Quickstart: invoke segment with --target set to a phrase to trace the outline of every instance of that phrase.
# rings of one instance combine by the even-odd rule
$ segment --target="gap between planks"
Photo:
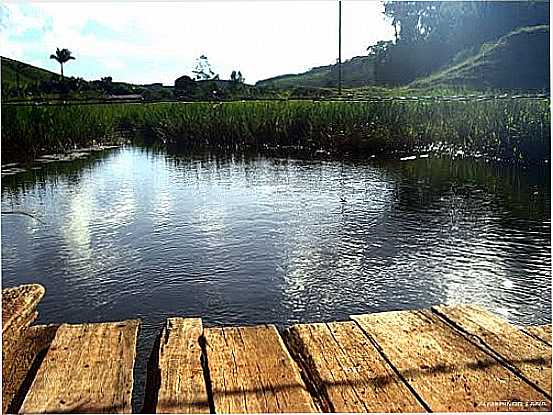
[[[508,360],[497,353],[490,356],[491,349],[485,350],[458,327],[444,321],[436,314],[447,309],[393,312],[368,315],[374,317],[396,315],[409,321],[413,316],[432,324],[432,328],[453,344],[453,356],[464,361],[464,366],[456,367],[456,360],[447,365],[447,357],[414,367],[404,367],[389,353],[388,346],[371,334],[361,320],[363,316],[353,316],[354,321],[296,325],[284,331],[282,340],[274,327],[270,329],[282,344],[283,350],[291,354],[292,361],[300,367],[305,388],[309,392],[314,404],[325,411],[348,412],[414,412],[428,410],[450,411],[467,410],[504,410],[506,407],[493,407],[484,405],[490,401],[507,401],[511,398],[544,399],[541,388],[528,385],[522,370],[509,374],[514,369],[508,366]],[[275,386],[261,376],[259,364],[266,355],[254,354],[255,364],[250,364],[251,356],[243,352],[263,338],[268,344],[266,332],[251,334],[265,326],[203,328],[193,336],[197,367],[203,369],[205,390],[202,394],[202,407],[216,413],[255,412],[283,412],[275,395]],[[415,372],[433,376],[444,389],[419,381],[412,381]],[[401,326],[380,324],[381,329],[391,329],[395,339],[401,340]],[[498,324],[506,324],[509,330],[518,330],[507,323],[498,323],[490,313],[484,311],[482,318]],[[453,377],[453,385],[443,381],[449,372]],[[458,395],[462,399],[454,399],[458,386],[466,389]],[[527,367],[529,377],[534,376],[533,367]],[[478,391],[478,384],[482,382],[487,385]],[[483,321],[483,326],[490,330],[489,322]],[[187,405],[177,411],[187,413]],[[168,343],[166,332],[160,336]],[[506,380],[508,384],[501,384],[500,379]],[[500,352],[508,356],[506,349]],[[170,411],[177,412],[175,405]],[[503,394],[501,388],[509,389]],[[509,409],[520,410],[519,406]]]
[[[203,362],[204,357],[201,345],[201,339],[203,335],[203,327],[201,318],[169,318],[154,346],[152,353],[151,360],[148,365],[146,396],[144,407],[144,412],[171,413],[210,413],[210,405],[205,370]]]
[[[77,325],[63,324],[58,328],[55,336],[21,406],[20,413],[59,413],[63,412],[124,413],[132,413],[131,402],[133,383],[133,371],[136,354],[136,342],[140,320],[128,320],[123,322],[81,324]]]
[[[168,322],[161,335],[153,357],[158,362],[149,366],[148,376],[150,389],[158,387],[157,391],[147,390],[147,396],[156,400],[155,404],[147,403],[145,408],[162,413],[239,413],[318,412],[319,408],[312,398],[301,376],[299,367],[293,359],[274,325],[212,328],[203,329],[201,319],[171,318]]]
[[[325,410],[342,413],[349,412],[365,413],[370,412],[425,412],[427,408],[409,388],[354,321],[306,324],[294,325],[286,331],[286,338],[298,361],[309,375],[323,401]]]
[[[551,347],[552,345],[552,328],[551,324],[547,324],[549,325],[531,326],[523,327],[521,330],[528,335],[534,338],[543,342]]]
[[[448,412],[513,410],[522,410],[516,403],[520,401],[528,404],[523,410],[548,410],[551,406],[551,399],[541,388],[529,383],[527,378],[519,372],[514,372],[505,359],[498,359],[499,353],[492,354],[489,349],[477,343],[459,327],[447,323],[437,315],[437,310],[416,310],[389,312],[352,316],[365,333],[377,344],[382,354],[401,374],[432,411]],[[497,324],[496,318],[490,313],[486,312],[485,318]],[[514,402],[513,406],[501,405],[506,402]],[[505,322],[513,331],[517,329]],[[442,308],[442,313],[449,308]],[[500,345],[498,340],[494,345]],[[501,351],[506,354],[506,349]],[[528,406],[536,404],[540,406]]]
[[[38,315],[36,309],[45,292],[45,288],[37,284],[31,284],[2,290],[2,413],[20,404],[20,390],[24,389],[25,380],[37,355],[48,342],[49,335],[44,333],[50,330],[31,325]]]
[[[551,369],[542,359],[547,354],[544,341],[535,337],[549,329],[543,328],[536,334],[526,329],[520,330],[483,309],[471,306],[437,306],[430,310],[381,313],[352,317],[354,321],[296,325],[284,331],[283,339],[273,325],[203,329],[201,319],[169,319],[159,338],[157,360],[159,384],[156,398],[159,412],[183,413],[236,412],[311,412],[320,410],[319,402],[323,402],[323,409],[345,412],[400,411],[414,412],[426,409],[447,411],[463,409],[462,403],[455,401],[447,408],[448,389],[432,399],[428,399],[428,383],[413,378],[412,368],[404,369],[394,354],[400,353],[393,343],[405,341],[401,334],[444,347],[443,338],[453,340],[453,351],[468,350],[473,358],[465,368],[439,363],[434,373],[438,379],[449,371],[464,379],[464,385],[478,395],[474,381],[465,376],[472,370],[479,369],[480,373],[492,373],[492,390],[496,378],[501,375],[510,382],[508,393],[496,395],[497,401],[511,396],[540,400],[539,396],[523,385],[525,383],[550,401]],[[392,396],[403,397],[404,403],[389,400],[387,409],[370,406],[380,399],[384,403],[389,392]],[[425,323],[432,326],[440,338],[438,342],[427,336]],[[182,369],[174,382],[167,376],[171,368]],[[469,410],[483,410],[474,406],[476,396],[468,394]],[[128,403],[124,402],[115,409],[128,412]],[[276,378],[284,379],[281,385],[265,373],[277,374]],[[423,364],[418,371],[426,372],[433,367]],[[324,369],[333,365],[338,369],[325,374]],[[348,391],[336,388],[339,383],[349,386]],[[521,353],[528,355],[528,361],[517,359]],[[131,348],[135,354],[136,331]],[[225,371],[233,374],[236,379],[225,377]],[[41,394],[31,388],[36,400]],[[479,391],[481,399],[490,390]],[[313,368],[303,371],[307,362]],[[24,405],[23,412],[34,411]],[[75,406],[64,403],[65,410]],[[519,340],[511,345],[508,338]],[[130,323],[95,323],[91,325]],[[52,413],[54,407],[42,408]],[[317,352],[321,355],[318,361],[314,357]],[[194,357],[189,362],[187,353]],[[540,373],[540,365],[546,372]],[[239,384],[240,377],[246,380]]]
[[[551,347],[528,335],[505,320],[489,312],[481,307],[473,305],[465,305],[445,306],[432,306],[432,311],[446,322],[483,348],[487,352],[493,356],[505,366],[543,394],[547,399],[551,400],[551,356]]]

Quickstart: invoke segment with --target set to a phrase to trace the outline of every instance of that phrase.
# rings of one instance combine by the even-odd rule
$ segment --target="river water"
[[[39,309],[39,322],[112,321],[133,318],[142,318],[135,388],[139,397],[144,386],[145,361],[165,319],[170,316],[202,316],[205,325],[275,323],[281,328],[294,323],[348,319],[348,314],[428,307],[440,303],[477,303],[517,324],[543,324],[551,321],[550,167],[518,167],[488,163],[483,160],[455,160],[430,158],[402,161],[317,161],[207,154],[182,156],[136,147],[106,151],[86,161],[50,163],[41,168],[2,179],[2,211],[23,211],[35,214],[41,222],[19,215],[2,215],[2,286],[40,282],[47,290]]]

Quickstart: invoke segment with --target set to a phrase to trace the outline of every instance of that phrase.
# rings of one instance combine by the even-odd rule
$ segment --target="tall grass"
[[[385,155],[409,153],[418,149],[430,148],[478,153],[518,160],[548,159],[550,151],[550,119],[549,100],[491,100],[468,102],[402,102],[394,101],[380,102],[296,101],[276,102],[270,101],[213,103],[122,104],[102,105],[30,106],[2,106],[2,161],[18,159],[30,160],[43,153],[66,151],[76,147],[89,146],[92,142],[103,143],[116,141],[125,136],[148,143],[161,143],[182,150],[205,147],[236,149],[253,146],[259,149],[299,149],[307,153],[321,151],[338,154],[351,153],[358,155]]]

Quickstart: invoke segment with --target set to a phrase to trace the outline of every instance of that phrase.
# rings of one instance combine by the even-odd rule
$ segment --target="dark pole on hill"
[[[339,19],[338,32],[339,30],[338,39],[338,90],[338,94],[341,95],[342,91],[342,81],[341,48],[341,1],[339,1]]]

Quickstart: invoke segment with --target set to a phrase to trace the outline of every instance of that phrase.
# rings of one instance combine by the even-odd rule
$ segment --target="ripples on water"
[[[137,148],[127,148],[106,153],[93,161],[58,164],[2,180],[2,209],[35,212],[44,223],[13,215],[2,216],[2,275],[4,287],[38,281],[48,290],[40,308],[40,322],[106,321],[140,317],[143,321],[138,356],[143,362],[166,316],[202,316],[206,325],[272,323],[282,326],[300,322],[347,319],[348,314],[425,307],[440,303],[477,303],[519,324],[547,323],[551,320],[550,183],[549,168],[499,167],[476,161],[425,159],[398,162],[307,161],[240,157],[179,157]],[[138,383],[143,386],[144,366],[138,362]]]

